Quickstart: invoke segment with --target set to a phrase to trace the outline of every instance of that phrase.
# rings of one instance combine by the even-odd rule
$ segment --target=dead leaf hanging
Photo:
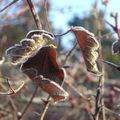
[[[90,32],[82,27],[75,27],[71,28],[71,29],[75,35],[77,39],[79,45],[85,61],[86,67],[87,65],[87,70],[90,72],[97,74],[101,74],[100,73],[98,69],[96,61],[97,61],[98,57],[99,42],[98,42],[93,33]]]
[[[65,99],[68,95],[68,93],[61,87],[60,86],[63,82],[63,81],[65,74],[64,69],[59,67],[57,60],[56,47],[53,43],[54,36],[48,32],[41,30],[35,30],[33,31],[32,31],[27,34],[25,39],[21,40],[19,44],[15,45],[7,50],[6,53],[11,59],[11,63],[16,64],[20,63],[21,64],[21,68],[20,68],[30,79],[34,81],[36,80],[36,76],[42,76],[47,79],[44,80],[41,80],[39,77],[39,86],[45,91],[55,100],[53,101],[58,101],[62,99]]]
[[[118,40],[119,41],[115,41],[112,45],[112,54],[115,54],[120,53],[120,41]]]
[[[46,78],[43,78],[42,76],[37,76],[34,80],[36,84],[37,82],[37,86],[38,84],[42,89],[43,90],[46,92],[53,98],[54,102],[56,102],[66,99],[68,96],[68,94],[60,85],[53,81]]]

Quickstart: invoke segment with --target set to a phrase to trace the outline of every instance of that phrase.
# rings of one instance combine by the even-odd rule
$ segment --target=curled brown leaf
[[[41,75],[46,78],[48,78],[60,84],[62,84],[64,77],[65,76],[64,69],[59,67],[58,63],[57,62],[57,58],[56,60],[57,56],[56,49],[53,45],[49,45],[49,46],[44,47],[40,49],[36,55],[31,57],[24,63],[23,64],[21,67],[21,70],[25,72],[23,73],[26,73],[30,78],[31,79],[35,79],[33,78],[37,76],[32,76],[31,78],[31,75],[29,71],[24,71],[27,69],[33,69],[37,71],[37,75]]]
[[[24,63],[28,58],[36,54],[40,48],[41,48],[47,45],[47,44],[54,43],[53,40],[54,40],[54,36],[50,33],[46,31],[42,30],[33,30],[29,32],[28,33],[26,36],[26,38],[22,39],[19,44],[15,44],[15,45],[11,47],[6,50],[6,55],[9,59],[11,62],[11,63],[15,65]]]

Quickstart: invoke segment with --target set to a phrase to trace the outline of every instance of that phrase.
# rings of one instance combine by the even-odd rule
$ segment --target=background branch
[[[41,30],[42,29],[42,25],[38,15],[36,12],[35,8],[31,0],[27,0],[27,2],[28,4],[34,19],[37,29]]]

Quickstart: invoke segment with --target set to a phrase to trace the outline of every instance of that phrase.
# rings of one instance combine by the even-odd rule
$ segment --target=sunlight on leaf
[[[98,69],[96,61],[97,61],[98,57],[99,42],[97,40],[94,35],[95,34],[93,34],[87,30],[82,27],[75,27],[71,28],[71,29],[75,35],[77,39],[79,45],[85,61],[86,67],[87,65],[87,70],[90,72],[97,74],[101,74],[100,73]]]
[[[35,55],[39,50],[41,48],[47,45],[47,44],[54,43],[54,36],[48,32],[43,30],[33,30],[29,32],[28,33],[26,36],[26,38],[22,39],[19,43],[14,45],[14,46],[11,47],[6,50],[6,55],[11,63],[15,65],[24,63],[28,58]]]
[[[53,81],[46,78],[44,78],[41,76],[37,76],[34,81],[36,81],[34,82],[38,84],[36,85],[39,85],[42,89],[43,90],[46,92],[53,98],[54,102],[59,102],[57,101],[65,100],[69,95],[68,94],[60,85]]]

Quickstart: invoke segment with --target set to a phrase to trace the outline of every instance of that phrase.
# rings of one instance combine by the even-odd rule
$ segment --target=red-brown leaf
[[[55,50],[54,46],[50,46],[52,45],[48,46],[47,46],[40,49],[36,55],[31,57],[24,63],[23,64],[21,68],[21,70],[25,71],[26,69],[31,69],[31,68],[35,70],[36,70],[38,75],[42,75],[46,78],[48,78],[60,84],[61,84],[64,78],[64,70],[60,68],[57,62],[56,57],[56,48]],[[29,72],[26,73],[26,71],[25,73],[32,79],[33,79],[35,78],[31,78]],[[35,75],[34,77],[36,77]]]
[[[97,40],[94,35],[95,34],[93,34],[87,30],[82,27],[74,27],[71,29],[75,35],[77,39],[77,41],[79,45],[85,61],[86,67],[87,65],[87,70],[90,72],[97,74],[101,74],[100,73],[98,69],[96,61],[97,61],[98,57],[99,42]]]
[[[42,88],[42,90],[46,92],[53,98],[54,102],[56,102],[66,99],[68,96],[68,94],[60,85],[53,81],[46,78],[44,78],[40,76],[36,77],[34,80],[37,84],[38,85]]]

